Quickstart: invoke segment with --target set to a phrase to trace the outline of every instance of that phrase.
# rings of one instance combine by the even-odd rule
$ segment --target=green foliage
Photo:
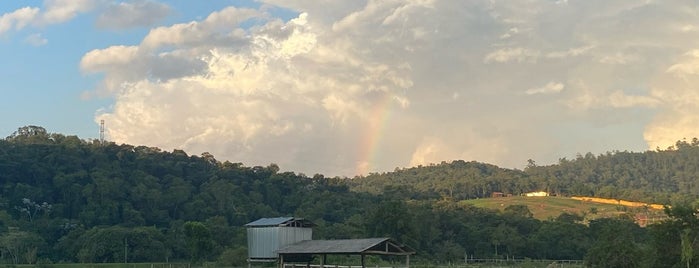
[[[41,237],[34,233],[19,230],[12,228],[7,232],[0,236],[0,247],[4,256],[6,256],[10,258],[12,264],[19,264],[21,263],[32,264],[36,263],[38,250],[45,246],[45,242]]]
[[[644,259],[645,255],[641,245],[642,239],[639,235],[642,231],[639,226],[627,219],[615,219],[609,218],[596,220],[590,223],[590,229],[596,242],[592,246],[587,253],[585,257],[586,264],[590,267],[618,267],[622,268],[626,267],[630,268],[639,267],[643,267],[646,263]]]
[[[214,247],[214,244],[212,240],[212,236],[209,230],[203,223],[199,222],[186,222],[184,225],[184,232],[190,252],[190,261],[193,263],[200,263],[204,260],[208,258],[211,253],[211,251]]]
[[[228,267],[242,267],[247,265],[247,256],[248,252],[246,247],[238,247],[225,249],[218,259],[218,265]]]
[[[134,262],[161,261],[165,261],[164,257],[167,251],[164,242],[164,237],[158,230],[152,227],[143,227],[129,228],[117,226],[111,226],[109,227],[95,227],[80,234],[76,239],[76,243],[72,245],[70,251],[80,262],[89,263]]]
[[[349,179],[282,172],[277,165],[247,167],[240,163],[221,162],[208,152],[196,157],[178,149],[168,153],[157,148],[81,140],[77,137],[48,133],[42,128],[28,125],[0,142],[0,262],[6,264],[80,262],[169,262],[187,260],[198,263],[217,261],[221,265],[241,265],[247,254],[244,224],[261,217],[294,216],[307,218],[318,225],[314,230],[314,239],[366,238],[374,236],[391,237],[417,250],[415,261],[458,263],[466,255],[478,258],[586,259],[592,266],[606,261],[620,267],[631,265],[659,267],[664,263],[685,267],[699,264],[696,254],[699,231],[695,207],[672,206],[667,212],[671,219],[643,230],[628,220],[592,221],[588,227],[578,214],[553,215],[549,220],[534,219],[538,207],[522,205],[500,207],[503,211],[480,208],[458,201],[465,199],[488,198],[495,192],[517,195],[526,192],[543,190],[562,195],[580,194],[657,202],[696,200],[699,196],[699,167],[699,142],[679,142],[674,148],[640,153],[616,152],[598,156],[587,154],[572,160],[562,159],[557,165],[539,166],[532,160],[525,170],[512,170],[477,162],[454,161]],[[611,234],[619,234],[624,244],[617,248]],[[644,255],[641,261],[609,258]],[[604,206],[599,206],[599,214],[604,214]]]
[[[511,206],[507,206],[504,210],[505,213],[508,214],[515,216],[523,217],[528,218],[532,218],[533,214],[526,205],[509,205]]]

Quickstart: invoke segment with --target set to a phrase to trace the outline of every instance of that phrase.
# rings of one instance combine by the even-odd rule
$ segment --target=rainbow
[[[371,165],[374,164],[380,153],[378,149],[381,141],[383,131],[390,117],[391,105],[394,96],[389,93],[385,93],[380,98],[372,107],[369,114],[366,127],[364,129],[360,138],[359,156],[357,160],[356,171],[356,175],[366,175],[375,167]]]

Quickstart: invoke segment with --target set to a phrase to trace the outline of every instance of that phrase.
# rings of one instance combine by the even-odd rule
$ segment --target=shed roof
[[[326,240],[307,240],[286,246],[278,250],[278,254],[364,254],[387,255],[410,255],[415,253],[414,250],[389,238],[369,238],[365,239]]]
[[[305,227],[312,227],[314,224],[311,222],[302,218],[286,217],[278,217],[274,218],[261,218],[255,221],[249,223],[244,226],[249,227],[261,227],[282,226]]]

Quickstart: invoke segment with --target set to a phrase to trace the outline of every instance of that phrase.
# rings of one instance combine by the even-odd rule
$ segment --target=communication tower
[[[100,131],[99,135],[100,133],[99,140],[100,138],[100,143],[104,143],[104,120],[100,120]]]

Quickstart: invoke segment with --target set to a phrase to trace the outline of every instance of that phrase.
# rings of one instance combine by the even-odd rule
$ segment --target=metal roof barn
[[[262,218],[246,224],[248,241],[248,257],[250,261],[275,261],[278,257],[277,251],[282,247],[302,241],[312,239],[312,227],[314,224],[307,220],[301,218],[285,217],[277,218]]]

